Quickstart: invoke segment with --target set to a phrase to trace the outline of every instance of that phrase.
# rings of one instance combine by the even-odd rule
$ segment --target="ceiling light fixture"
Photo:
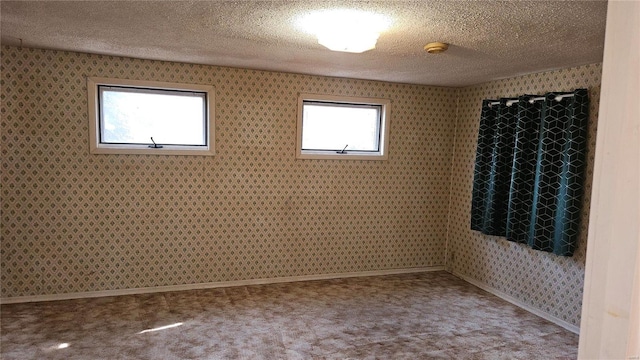
[[[436,54],[441,53],[447,50],[449,46],[448,44],[440,42],[433,42],[429,43],[424,46],[424,50],[428,53],[432,54]]]
[[[308,32],[317,36],[318,43],[334,51],[360,53],[375,48],[378,39],[381,32],[385,30],[390,26],[391,22],[387,17],[382,15],[363,11],[344,9],[336,9],[332,10],[325,10],[312,13],[300,18],[298,24]]]

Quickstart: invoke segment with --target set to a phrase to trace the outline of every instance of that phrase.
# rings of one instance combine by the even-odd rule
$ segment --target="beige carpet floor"
[[[35,303],[1,305],[1,359],[11,359],[528,359],[576,359],[578,336],[479,289],[445,272],[425,273],[276,284]]]

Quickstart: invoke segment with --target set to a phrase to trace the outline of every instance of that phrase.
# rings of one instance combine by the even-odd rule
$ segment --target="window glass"
[[[163,91],[134,88],[112,87],[100,86],[101,127],[101,143],[138,144],[151,144],[151,136],[156,144],[171,145],[206,146],[206,123],[205,108],[206,94],[180,91]]]
[[[297,158],[304,159],[339,159],[386,160],[388,156],[390,101],[383,99],[347,97],[311,94],[300,94],[298,101],[298,121]]]
[[[215,151],[214,140],[214,100],[215,94],[213,86],[160,82],[89,77],[87,82],[88,88],[90,139],[90,153],[95,154],[145,154],[168,155],[213,155]]]
[[[327,150],[374,151],[379,151],[379,134],[381,114],[379,106],[312,102],[304,102],[303,117],[302,150]]]

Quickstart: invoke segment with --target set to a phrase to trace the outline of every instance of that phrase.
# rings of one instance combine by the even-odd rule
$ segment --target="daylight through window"
[[[186,155],[213,155],[213,129],[214,123],[210,121],[213,105],[213,88],[208,86],[109,79],[89,78],[89,92],[90,114],[92,129],[91,152],[96,154],[113,153],[132,153]]]
[[[302,94],[299,99],[298,140],[298,158],[366,159],[375,160],[387,159],[387,155],[389,112],[389,101],[380,99],[339,97],[320,95]]]

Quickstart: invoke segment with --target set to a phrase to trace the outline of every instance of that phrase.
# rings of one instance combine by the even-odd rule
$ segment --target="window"
[[[390,101],[382,99],[341,97],[324,95],[300,94],[298,101],[298,124],[297,157],[301,159],[349,159],[372,160],[386,160],[388,156],[388,144]]]
[[[151,154],[174,155],[213,155],[215,151],[214,142],[214,90],[212,86],[101,78],[88,78],[90,133],[90,153],[95,154]]]

